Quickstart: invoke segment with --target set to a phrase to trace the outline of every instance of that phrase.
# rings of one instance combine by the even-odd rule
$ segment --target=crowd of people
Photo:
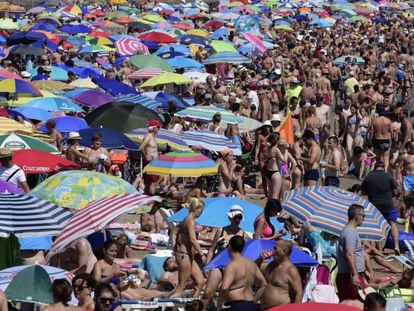
[[[156,298],[178,298],[189,296],[197,299],[185,306],[189,310],[209,310],[215,304],[218,310],[250,310],[267,309],[289,303],[300,303],[312,300],[304,288],[310,271],[296,266],[289,259],[294,246],[307,247],[314,253],[321,247],[324,256],[330,259],[335,255],[337,259],[336,291],[340,302],[368,310],[385,310],[386,300],[375,291],[388,285],[413,290],[414,270],[403,270],[385,260],[382,244],[360,239],[357,229],[364,221],[364,207],[355,204],[348,207],[348,222],[338,238],[283,211],[281,200],[286,191],[306,186],[344,187],[354,183],[350,191],[363,195],[379,210],[389,224],[395,256],[401,254],[398,224],[406,224],[409,231],[413,229],[414,151],[412,109],[414,20],[409,10],[397,9],[391,1],[389,6],[379,4],[373,9],[355,5],[355,10],[365,8],[362,14],[366,20],[349,21],[338,13],[335,3],[324,3],[307,6],[301,3],[284,7],[268,7],[257,15],[256,35],[272,44],[263,54],[253,47],[245,56],[250,60],[242,64],[206,65],[207,81],[171,88],[179,98],[186,99],[195,106],[218,107],[210,122],[185,118],[177,113],[180,109],[177,102],[169,101],[160,120],[148,119],[147,133],[140,143],[138,155],[144,167],[164,152],[158,141],[159,130],[165,129],[177,134],[191,130],[207,130],[227,137],[243,156],[235,156],[232,148],[217,153],[191,146],[194,151],[200,152],[215,160],[218,168],[218,175],[190,178],[134,173],[132,160],[137,158],[133,151],[121,163],[114,161],[115,151],[102,147],[103,137],[98,133],[92,137],[90,146],[80,146],[81,136],[76,130],[61,134],[54,119],[45,122],[49,140],[67,159],[79,165],[81,169],[110,174],[127,180],[142,193],[162,196],[163,202],[139,217],[139,229],[128,235],[122,234],[97,246],[85,237],[72,242],[64,251],[45,260],[46,250],[38,250],[23,260],[27,263],[43,263],[62,268],[75,274],[72,284],[62,279],[53,281],[52,289],[54,304],[44,307],[48,311],[79,309],[69,304],[73,293],[81,309],[106,311],[121,307],[119,301],[127,299],[150,300]],[[25,81],[50,80],[50,66],[64,65],[75,69],[77,60],[87,61],[97,68],[101,76],[119,81],[140,91],[149,91],[140,87],[141,82],[128,77],[137,69],[127,57],[119,63],[114,52],[95,54],[77,54],[76,49],[63,39],[53,50],[43,41],[44,56],[22,58],[13,54],[5,55],[0,64],[0,69],[19,76]],[[254,232],[246,232],[239,226],[246,212],[238,205],[228,206],[228,227],[214,228],[196,225],[205,205],[203,199],[211,197],[260,198],[265,202],[263,211],[253,221]],[[154,284],[148,285],[148,272],[128,265],[140,260],[132,249],[134,238],[147,245],[160,243],[173,251],[163,262],[163,273]],[[0,180],[10,182],[28,194],[38,181],[27,177],[22,169],[13,162],[13,149],[0,148]],[[121,8],[103,3],[99,9],[91,5],[90,11],[103,11],[104,15],[85,14],[61,16],[61,24],[82,23],[90,25],[99,20],[109,20],[104,14]],[[193,3],[205,13],[192,15],[191,26],[209,34],[216,30],[207,24],[221,6]],[[246,241],[260,239],[277,241],[274,248],[258,253],[256,262],[242,256]],[[223,122],[219,108],[261,122],[261,126],[250,131],[237,124]],[[226,20],[220,23],[227,30],[218,39],[239,48],[243,31],[233,22]],[[167,19],[171,14],[161,3],[128,3],[128,8],[154,13]],[[204,271],[203,267],[226,249],[231,260],[226,267]],[[191,57],[202,64],[215,51],[207,46],[198,46]],[[180,224],[167,223],[166,218],[183,208],[188,208],[188,214]],[[119,24],[122,33],[137,37],[142,31],[138,25]],[[32,129],[38,129],[39,121],[9,114],[11,118]],[[336,22],[326,27],[311,25],[314,18],[336,16]],[[242,6],[235,9],[249,24],[249,8]],[[177,5],[173,13],[184,19],[186,6]],[[68,85],[81,78],[73,70],[68,72]],[[31,13],[26,15],[27,23],[36,25],[39,16]],[[290,121],[293,140],[280,130]],[[380,276],[372,262],[389,272],[388,277]],[[283,223],[283,230],[276,230],[272,218]],[[289,30],[277,27],[282,20],[289,23]],[[0,296],[0,311],[6,310],[5,298]],[[37,75],[31,76],[28,66],[38,67]],[[2,31],[5,38],[14,32]],[[176,72],[183,73],[186,68],[178,68]],[[373,288],[375,292],[367,294],[366,290]]]

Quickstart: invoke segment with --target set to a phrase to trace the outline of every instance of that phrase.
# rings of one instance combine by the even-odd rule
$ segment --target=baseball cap
[[[232,205],[234,206],[231,206],[230,210],[227,214],[228,217],[232,219],[233,218],[238,215],[241,215],[243,220],[243,208],[241,206],[237,205]]]

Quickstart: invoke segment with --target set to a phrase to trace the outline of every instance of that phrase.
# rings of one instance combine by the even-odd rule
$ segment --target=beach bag
[[[379,293],[385,297],[386,299],[386,311],[403,311],[407,308],[406,307],[401,291],[398,287],[384,287],[386,288],[379,289]]]
[[[305,293],[303,298],[303,302],[308,302],[308,301],[320,303],[332,303],[336,304],[339,303],[339,299],[336,293],[336,289],[333,285],[331,280],[329,268],[325,265],[321,264],[311,272],[311,274],[305,288]]]

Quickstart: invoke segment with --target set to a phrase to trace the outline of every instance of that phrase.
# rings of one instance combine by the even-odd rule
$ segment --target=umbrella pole
[[[140,159],[140,176],[142,179],[143,173],[143,161],[142,154],[141,152]]]

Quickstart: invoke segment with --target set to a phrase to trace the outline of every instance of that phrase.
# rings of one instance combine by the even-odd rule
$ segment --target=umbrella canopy
[[[173,150],[180,151],[188,151],[190,150],[187,144],[181,137],[181,135],[175,133],[161,128],[155,136],[157,144],[159,147],[164,145],[169,147]],[[148,132],[147,128],[139,128],[141,129],[136,129],[127,133],[126,135],[131,138],[131,139],[140,143],[142,142],[145,136]]]
[[[17,30],[19,29],[19,25],[12,20],[13,19],[7,18],[4,18],[0,19],[0,29],[7,30]]]
[[[98,107],[105,104],[109,103],[113,101],[113,97],[105,93],[101,92],[97,90],[86,90],[71,97],[72,99],[73,100],[82,105],[89,107]]]
[[[138,92],[132,87],[126,84],[116,80],[104,78],[98,78],[92,80],[100,87],[107,92],[112,96],[124,95],[129,94],[138,94]]]
[[[174,101],[176,103],[176,107],[179,109],[183,109],[189,106],[188,105],[188,104],[183,101],[182,99],[175,95],[167,92],[154,92],[156,93],[155,97],[153,97],[154,100],[161,103],[162,104],[161,108],[168,109],[168,104],[170,101]],[[152,96],[146,95],[150,98]]]
[[[28,267],[17,273],[17,274],[8,286],[5,292],[9,300],[14,301],[33,303],[49,305],[53,303],[53,298],[51,290],[52,283],[48,274],[40,265],[34,265]]]
[[[66,81],[68,80],[68,76],[67,71],[62,68],[56,66],[52,66],[50,67],[51,69],[50,77],[52,80],[61,81]],[[34,69],[28,72],[33,76],[37,74],[37,68]]]
[[[242,118],[230,112],[218,108],[214,106],[200,106],[196,107],[190,107],[183,110],[177,112],[176,115],[186,118],[200,120],[211,121],[214,115],[219,112],[221,115],[221,122],[226,123],[230,123],[237,124],[242,123]]]
[[[39,96],[41,97],[42,95],[38,89],[29,83],[23,80],[17,79],[5,79],[1,81],[0,82],[0,93],[15,93],[20,95],[33,96]]]
[[[201,147],[204,149],[219,152],[223,151],[227,149],[231,150],[234,155],[238,156],[242,155],[242,152],[230,139],[223,135],[218,134],[214,132],[205,130],[199,130],[197,131],[186,131],[181,134],[182,139],[190,146],[196,146]]]
[[[152,119],[156,119],[162,123],[160,117],[155,112],[140,105],[122,102],[115,102],[98,107],[88,114],[85,118],[90,127],[103,127],[113,129],[123,133],[128,132],[138,127],[146,127],[149,120]],[[118,121],[122,119],[122,123]]]
[[[27,134],[29,135],[33,134],[33,130],[18,122],[14,120],[7,117],[0,117],[0,134],[17,133]]]
[[[245,39],[251,43],[262,53],[266,52],[267,49],[266,48],[263,43],[260,39],[260,38],[252,34],[246,32],[242,33],[242,34]]]
[[[4,147],[13,150],[23,150],[27,149],[34,150],[39,150],[48,153],[55,153],[57,154],[61,152],[54,146],[50,144],[44,142],[36,138],[24,135],[11,133],[13,134],[0,135],[0,147]]]
[[[131,80],[134,80],[147,79],[161,74],[166,72],[163,70],[149,67],[147,68],[140,69],[136,71],[135,71],[127,77]]]
[[[212,227],[224,227],[230,224],[227,214],[233,205],[240,205],[243,209],[243,218],[239,226],[246,232],[254,232],[254,221],[259,214],[263,212],[263,208],[250,202],[236,198],[231,197],[221,198],[217,197],[215,198],[209,198],[203,199],[205,206],[203,212],[200,217],[196,219],[196,223],[200,225]],[[188,208],[184,208],[168,218],[168,222],[181,222],[188,214]],[[274,217],[270,220],[274,226],[276,231],[279,231],[283,229],[283,225]]]
[[[301,311],[305,310],[310,311],[329,311],[333,310],[338,311],[356,311],[361,309],[352,306],[341,304],[321,303],[309,302],[307,303],[300,303],[286,304],[268,309],[266,310],[271,311]]]
[[[60,81],[48,80],[39,80],[35,81],[32,81],[31,84],[35,86],[37,88],[42,90],[57,91],[61,91],[72,90],[76,88],[74,85],[68,84]],[[74,82],[80,80],[82,79],[79,79]]]
[[[60,117],[52,118],[55,120],[56,124],[56,129],[63,134],[65,134],[74,131],[80,131],[80,130],[88,128],[88,125],[85,120],[77,117],[65,116],[64,117]],[[44,133],[47,133],[48,131],[46,128],[45,124],[42,124],[38,129]]]
[[[237,64],[250,63],[251,61],[250,59],[238,53],[226,52],[220,52],[210,56],[206,59],[204,60],[204,64]]]
[[[27,195],[4,193],[0,193],[0,237],[8,237],[11,233],[19,237],[57,235],[60,233],[63,227],[72,215],[72,214],[66,211],[62,208],[52,203],[32,196]]]
[[[27,174],[51,173],[56,172],[63,170],[75,169],[79,169],[79,165],[60,156],[54,155],[43,151],[37,150],[18,150],[14,152],[12,157],[15,164],[22,168],[23,171]]]
[[[171,36],[165,33],[161,32],[151,31],[153,32],[148,32],[140,35],[139,37],[141,40],[154,41],[152,42],[163,43],[174,43],[178,42]]]
[[[213,40],[211,44],[211,47],[216,53],[225,52],[237,53],[237,51],[233,44],[231,42],[219,40]]]
[[[151,68],[158,69],[162,70],[166,72],[172,72],[174,71],[172,67],[163,59],[155,55],[136,55],[131,58],[131,62],[132,64],[140,69],[145,68]]]
[[[204,68],[204,65],[193,59],[185,57],[175,57],[166,60],[169,65],[176,69],[176,68],[193,69],[200,69]]]
[[[122,37],[115,42],[116,51],[117,51],[119,55],[123,56],[128,55],[136,55],[137,53],[145,55],[150,54],[147,46],[140,42],[138,39],[126,37]]]
[[[71,101],[70,99],[62,97],[43,97],[38,99],[34,99],[28,102],[23,106],[21,107],[30,107],[39,108],[48,111],[56,111],[79,112],[84,112],[84,110],[76,104]]]
[[[4,193],[21,194],[25,194],[25,192],[20,188],[19,188],[13,184],[12,183],[1,180],[0,181],[0,193]]]
[[[152,161],[144,168],[144,172],[151,174],[168,176],[169,175],[179,177],[196,177],[204,175],[212,175],[217,174],[218,168],[214,161],[201,154],[193,152],[172,152],[162,155],[158,158]]]
[[[20,76],[12,72],[5,70],[0,70],[0,76],[1,78],[18,79],[23,79]]]
[[[252,239],[247,241],[243,250],[242,255],[245,257],[254,261],[259,257],[262,251],[273,251],[274,247],[276,244],[275,240]],[[294,265],[301,266],[317,266],[318,262],[312,257],[306,253],[300,250],[298,247],[294,246],[292,252],[290,256],[290,260]],[[228,250],[226,249],[216,255],[204,268],[204,270],[208,270],[220,268],[224,267],[230,262],[230,258],[228,254]]]
[[[192,34],[188,34],[186,35],[185,35],[180,38],[180,44],[187,45],[195,45],[204,46],[209,46],[210,42],[210,39],[206,38],[207,37]]]
[[[82,24],[66,24],[60,28],[60,31],[70,34],[89,33],[91,29],[87,26]]]
[[[363,224],[357,228],[361,238],[372,240],[381,240],[385,238],[389,229],[388,224],[378,209],[366,200],[355,194],[338,188],[332,187],[311,186],[295,189],[285,193],[282,205],[285,210],[302,221],[309,221],[311,225],[338,236],[348,221],[347,211],[350,205],[354,204],[358,204],[364,207],[365,213],[365,218]]]
[[[135,194],[123,194],[119,195],[116,195],[90,202],[86,207],[74,215],[62,231],[55,241],[51,250],[48,255],[48,259],[54,254],[63,250],[65,246],[82,237],[85,237],[97,231],[104,229],[108,224],[124,214],[143,206],[151,204],[155,202],[160,202],[161,198],[157,196],[151,197],[151,196]]]
[[[154,77],[153,77],[149,79],[140,86],[143,87],[152,87],[160,85],[173,84],[179,85],[186,84],[191,84],[193,81],[189,78],[183,75],[169,72],[167,72]]]
[[[106,174],[89,171],[66,171],[55,174],[47,179],[34,188],[31,192],[32,195],[45,199],[49,199],[59,205],[69,208],[75,208],[79,209],[85,207],[90,201],[118,194],[126,194],[124,193],[136,194],[137,190],[132,185],[120,178]]]
[[[12,52],[12,54],[26,55],[41,56],[46,54],[46,52],[41,48],[30,45],[22,45]]]
[[[124,149],[134,151],[138,151],[139,148],[138,145],[125,135],[117,131],[111,129],[103,128],[90,128],[79,131],[79,133],[82,138],[80,144],[84,146],[91,146],[92,136],[98,133],[102,135],[102,147],[109,149]]]
[[[20,106],[22,107],[15,108],[12,110],[18,112],[24,116],[25,118],[40,121],[45,121],[54,117],[55,116],[51,113],[45,110],[38,108],[34,107],[30,107]]]

